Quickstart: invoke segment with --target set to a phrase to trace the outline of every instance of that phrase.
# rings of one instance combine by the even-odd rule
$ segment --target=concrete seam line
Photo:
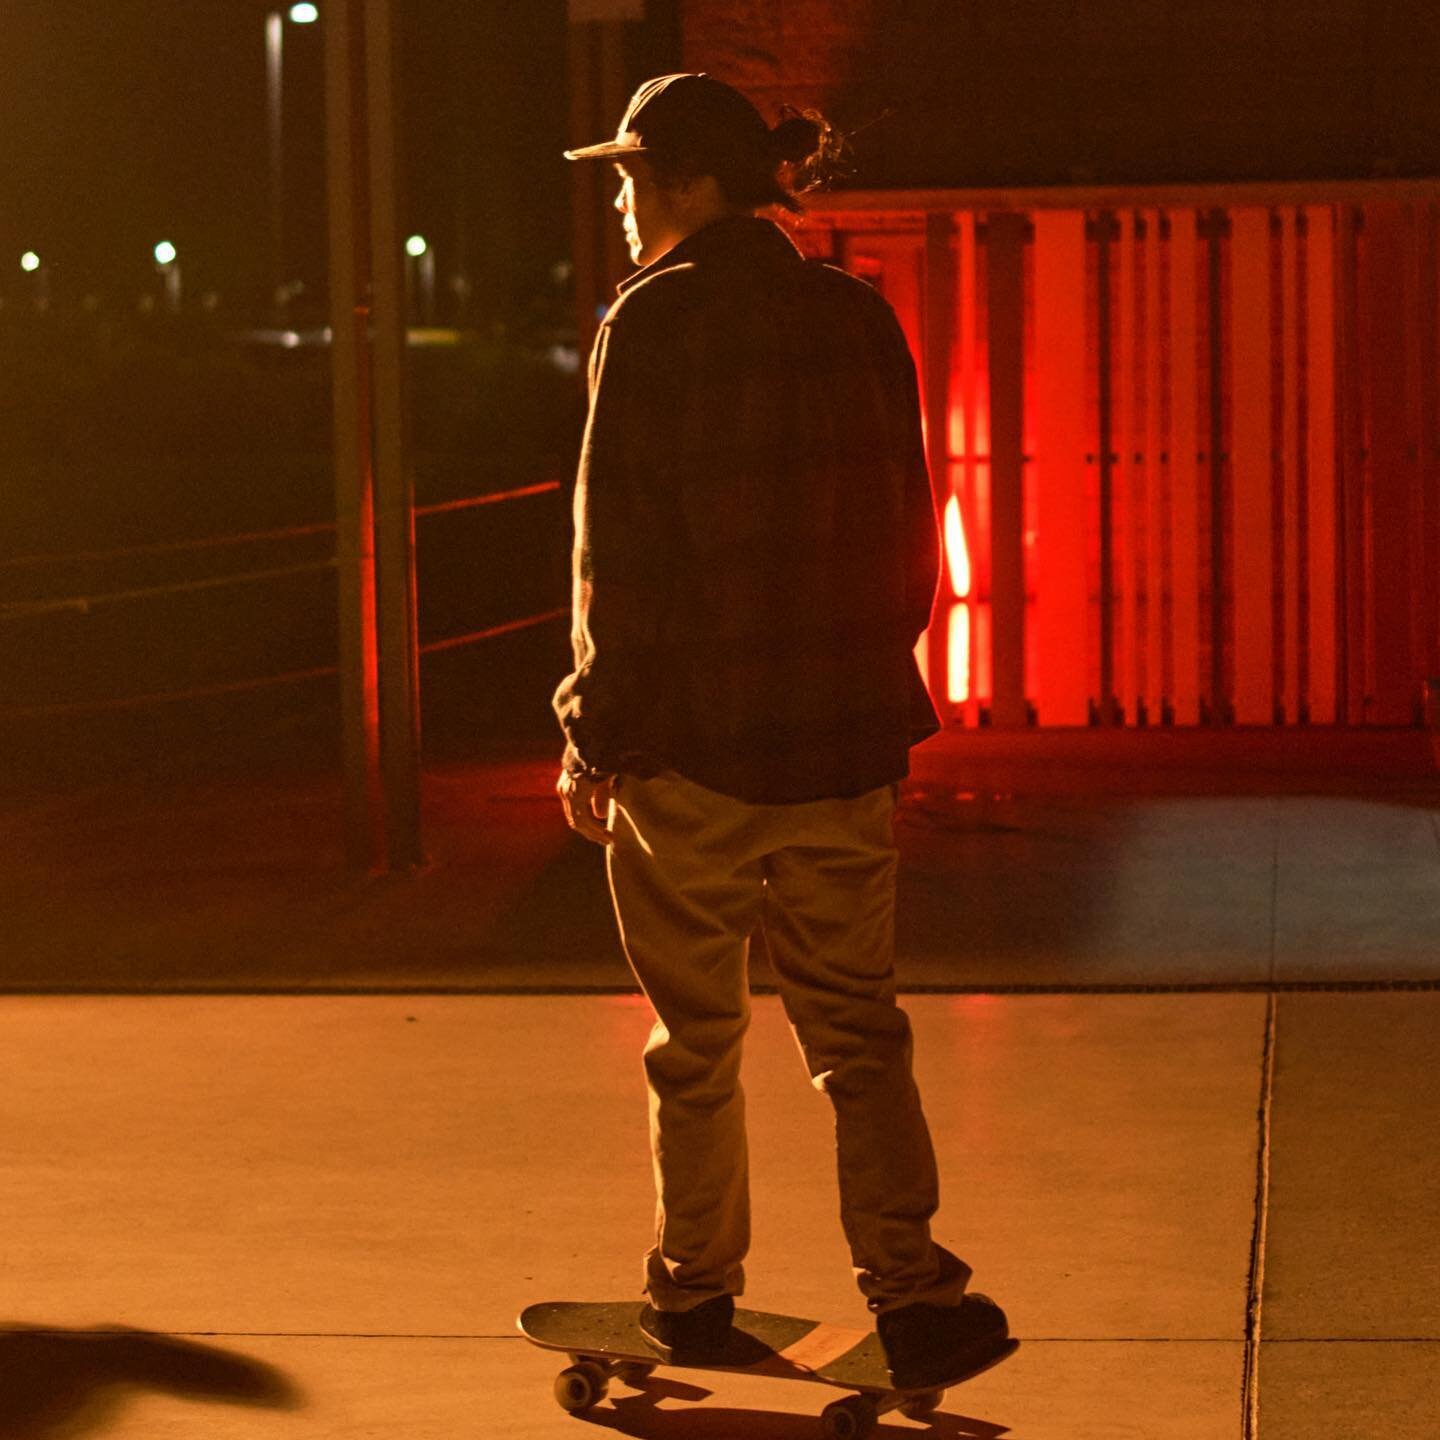
[[[0,982],[0,996],[129,996],[138,997],[183,996],[323,997],[344,996],[397,997],[412,996],[498,998],[513,997],[638,996],[643,993],[631,982],[557,982],[549,984],[376,984],[347,983],[295,985],[168,983],[150,986],[87,984],[65,985]],[[1283,984],[1270,989],[1263,986],[1107,987],[900,986],[897,993],[908,997],[970,995],[1022,998],[1059,995],[1092,998],[1159,995],[1171,996],[1303,993],[1310,994],[1434,993],[1440,990],[1440,981]],[[774,997],[779,993],[773,984],[752,984],[751,995]]]
[[[1260,1359],[1265,1256],[1268,1226],[1273,1098],[1278,1002],[1278,996],[1272,992],[1267,998],[1258,1113],[1258,1135],[1256,1169],[1255,1217],[1252,1235],[1247,1293],[1245,1354],[1242,1384],[1242,1440],[1259,1440]]]

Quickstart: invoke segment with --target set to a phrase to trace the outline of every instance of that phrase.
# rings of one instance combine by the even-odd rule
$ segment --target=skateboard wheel
[[[935,1413],[943,1401],[946,1392],[942,1389],[936,1389],[915,1394],[903,1402],[899,1408],[901,1413],[909,1419],[923,1419]]]
[[[832,1403],[825,1408],[821,1417],[823,1433],[827,1440],[864,1440],[875,1430],[878,1420],[878,1412],[874,1401],[864,1395],[855,1395]]]
[[[654,1372],[656,1365],[642,1362],[624,1362],[616,1372],[616,1377],[629,1386],[637,1388]]]
[[[578,1413],[591,1407],[605,1396],[607,1389],[606,1376],[601,1368],[589,1362],[580,1362],[564,1369],[556,1378],[554,1389],[555,1397],[560,1406],[569,1413]]]

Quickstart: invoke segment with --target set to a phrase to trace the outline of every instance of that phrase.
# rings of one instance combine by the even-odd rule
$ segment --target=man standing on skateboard
[[[762,924],[785,1008],[814,1082],[834,1102],[843,1228],[897,1386],[944,1384],[980,1363],[1006,1340],[1006,1316],[991,1300],[964,1294],[971,1270],[929,1234],[939,1194],[934,1151],[911,1070],[911,1026],[894,998],[893,931],[897,853],[891,830],[909,747],[939,729],[912,652],[930,617],[940,561],[913,363],[891,308],[872,288],[836,268],[807,260],[761,209],[801,210],[789,183],[822,169],[836,142],[822,119],[792,113],[772,130],[745,96],[706,74],[650,79],[633,96],[615,139],[565,154],[614,164],[634,273],[604,317],[589,362],[590,405],[575,493],[573,670],[553,697],[567,743],[558,789],[572,827],[606,847],[609,879],[625,954],[658,1016],[644,1055],[658,1201],[657,1240],[645,1259],[645,1331],[660,1353],[682,1364],[724,1351],[749,1242],[747,1150],[739,1058],[748,1019],[747,937]]]

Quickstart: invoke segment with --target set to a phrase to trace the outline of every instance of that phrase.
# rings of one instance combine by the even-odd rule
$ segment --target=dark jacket
[[[898,322],[886,301],[867,284],[830,265],[804,259],[783,231],[768,220],[741,215],[711,222],[625,282],[600,327],[589,362],[590,405],[574,500],[574,672],[560,684],[553,702],[568,741],[564,766],[573,774],[653,774],[665,767],[715,791],[760,804],[857,795],[908,774],[907,748],[939,728],[912,653],[929,620],[939,569],[937,529],[923,446],[915,369]]]

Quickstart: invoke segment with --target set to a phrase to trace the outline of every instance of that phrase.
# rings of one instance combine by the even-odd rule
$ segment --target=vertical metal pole
[[[599,293],[599,268],[598,202],[601,167],[593,163],[570,164],[573,237],[572,242],[578,344],[582,357],[589,353],[598,326],[596,315]],[[595,24],[571,21],[567,33],[568,90],[570,99],[569,144],[575,146],[591,143],[595,111]]]
[[[1421,384],[1420,474],[1423,509],[1421,581],[1422,594],[1421,625],[1429,649],[1422,654],[1427,677],[1440,677],[1440,323],[1440,215],[1440,211],[1432,204],[1421,208],[1422,246],[1420,269]],[[1440,711],[1435,712],[1431,724],[1440,724]],[[1432,690],[1436,703],[1440,705],[1440,690]]]
[[[956,311],[954,255],[952,250],[953,218],[948,211],[926,215],[922,322],[927,459],[937,516],[942,520],[951,494],[949,430],[951,364]],[[942,568],[938,602],[926,640],[930,688],[945,718],[950,718],[949,639],[950,613],[955,601],[947,563]]]
[[[1041,210],[1035,211],[1035,464],[1034,697],[1040,725],[1085,725],[1090,719],[1088,536],[1090,532],[1088,492],[1094,457],[1086,454],[1090,423],[1086,390],[1088,361],[1085,214],[1081,211]]]
[[[386,801],[389,865],[393,871],[423,864],[420,818],[420,722],[414,550],[413,478],[409,466],[406,404],[404,251],[399,198],[396,0],[365,0],[365,50],[367,97],[373,334],[375,498],[380,696],[381,765]]]
[[[602,120],[596,134],[612,134],[624,111],[628,98],[625,59],[625,36],[627,21],[607,18],[598,25],[598,98]],[[602,266],[600,299],[608,305],[615,297],[614,286],[633,268],[618,216],[610,205],[619,186],[613,170],[608,165],[603,167],[601,175],[601,216]]]
[[[596,136],[612,132],[627,103],[626,23],[643,17],[643,8],[628,0],[592,4],[571,0],[567,52],[570,144],[592,144]],[[571,166],[573,231],[573,254],[578,342],[582,355],[588,352],[598,327],[598,314],[614,297],[613,285],[631,268],[618,219],[608,205],[619,186],[608,166],[579,164]]]
[[[365,216],[366,145],[363,30],[360,0],[330,0],[325,21],[328,192],[330,225],[330,292],[335,504],[337,521],[341,711],[345,790],[345,841],[347,861],[352,869],[380,871],[387,861],[380,764],[369,339],[369,236]]]
[[[1337,681],[1339,689],[1338,722],[1347,725],[1362,725],[1366,717],[1365,581],[1366,577],[1365,472],[1363,377],[1360,355],[1361,330],[1358,289],[1360,232],[1365,218],[1362,205],[1340,206],[1336,243],[1336,314],[1337,504],[1336,551],[1338,616]]]
[[[267,122],[270,178],[271,277],[272,283],[271,304],[277,320],[283,317],[282,288],[286,285],[283,218],[283,84],[283,15],[278,11],[272,11],[266,17]]]
[[[421,322],[428,326],[435,324],[435,307],[434,303],[436,270],[434,244],[428,244],[425,252],[419,259],[420,307]]]
[[[991,212],[987,225],[987,299],[990,406],[993,683],[992,722],[997,727],[1023,727],[1029,718],[1025,689],[1025,621],[1023,411],[1024,250],[1028,221],[1023,212]]]
[[[1416,366],[1411,338],[1419,303],[1411,271],[1417,245],[1412,207],[1398,201],[1373,202],[1366,207],[1366,261],[1362,277],[1363,326],[1359,335],[1364,407],[1367,418],[1367,464],[1369,484],[1370,573],[1368,586],[1368,647],[1372,657],[1366,721],[1370,724],[1404,726],[1418,723],[1423,675],[1412,622],[1424,591],[1413,571],[1414,542],[1420,528],[1417,479],[1419,440],[1410,388]]]
[[[1209,212],[1207,231],[1209,360],[1209,453],[1211,561],[1210,570],[1210,630],[1211,638],[1210,719],[1212,725],[1227,725],[1232,718],[1225,685],[1226,666],[1225,583],[1226,562],[1225,533],[1227,455],[1225,451],[1225,361],[1222,247],[1228,221],[1225,211],[1217,208]]]
[[[1114,667],[1114,533],[1113,478],[1116,455],[1113,450],[1113,396],[1111,282],[1111,242],[1114,237],[1114,220],[1110,211],[1100,211],[1096,223],[1097,251],[1097,316],[1099,507],[1099,719],[1101,726],[1119,726],[1123,721],[1117,702]]]
[[[180,263],[177,258],[162,267],[167,309],[172,315],[180,313],[182,306],[182,279]]]

